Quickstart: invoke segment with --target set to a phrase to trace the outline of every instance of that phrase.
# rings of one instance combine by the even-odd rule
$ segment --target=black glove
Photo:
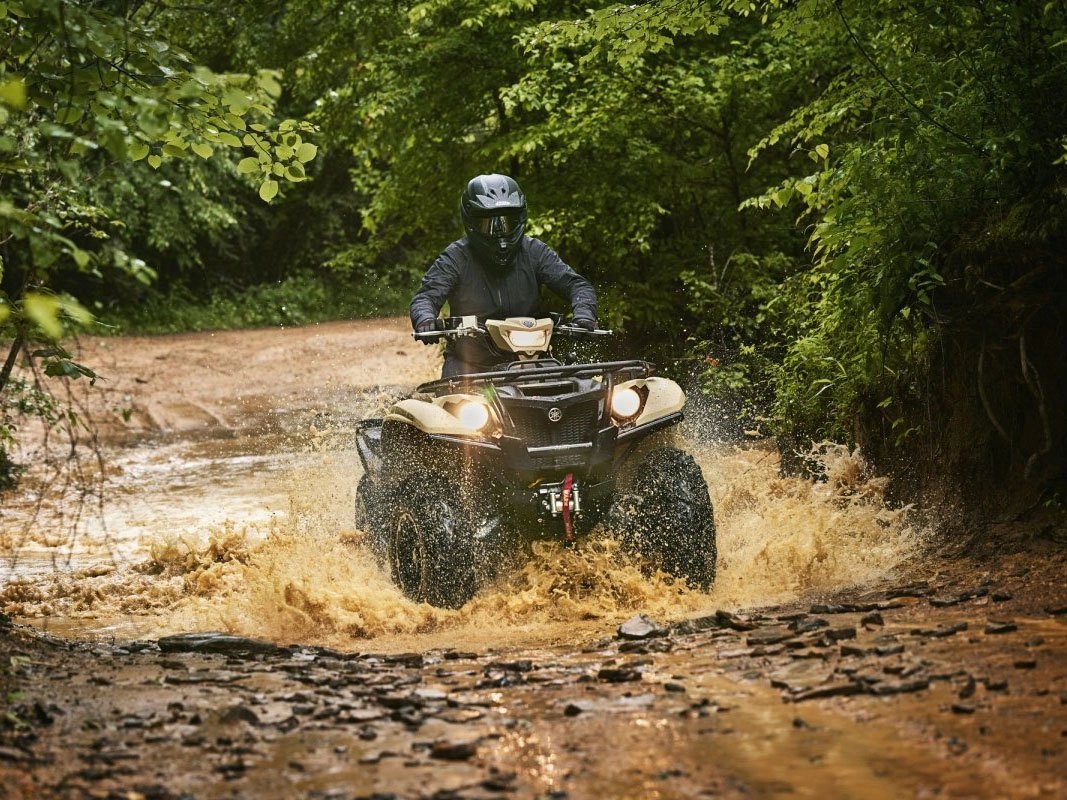
[[[572,324],[587,331],[593,331],[596,327],[596,323],[594,319],[586,317],[577,317],[572,320]]]
[[[427,333],[437,330],[437,319],[425,320],[418,323],[415,327],[416,333]],[[430,345],[436,343],[431,339],[425,338],[420,340],[425,345]]]

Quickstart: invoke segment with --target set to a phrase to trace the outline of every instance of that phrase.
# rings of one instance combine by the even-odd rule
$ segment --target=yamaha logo
[[[556,407],[552,407],[547,413],[548,419],[552,422],[559,422],[562,418],[563,414],[560,408]]]

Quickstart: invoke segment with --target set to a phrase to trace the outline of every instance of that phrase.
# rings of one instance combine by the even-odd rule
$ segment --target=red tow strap
[[[566,542],[571,543],[575,540],[573,521],[571,517],[571,495],[573,483],[573,473],[568,473],[563,481],[561,498],[562,512]]]

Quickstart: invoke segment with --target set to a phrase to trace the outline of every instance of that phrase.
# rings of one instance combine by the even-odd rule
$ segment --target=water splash
[[[779,476],[776,452],[767,446],[701,448],[696,454],[711,489],[718,531],[719,575],[709,594],[693,591],[663,575],[647,575],[610,539],[594,538],[571,550],[551,543],[534,543],[532,557],[458,611],[437,609],[405,599],[362,544],[363,534],[353,527],[353,484],[359,467],[343,436],[312,430],[312,458],[299,459],[286,478],[290,508],[267,525],[230,523],[180,533],[140,534],[143,558],[70,573],[10,581],[0,591],[0,608],[21,617],[61,617],[86,631],[115,628],[117,618],[135,616],[141,634],[218,629],[285,642],[312,642],[363,649],[472,648],[569,641],[587,631],[590,636],[603,632],[604,624],[639,610],[668,620],[707,610],[773,604],[893,577],[922,547],[926,533],[908,520],[908,509],[890,509],[884,502],[885,481],[871,475],[860,453],[826,445],[816,454],[827,479],[816,482]],[[211,482],[199,486],[201,504],[213,503]]]

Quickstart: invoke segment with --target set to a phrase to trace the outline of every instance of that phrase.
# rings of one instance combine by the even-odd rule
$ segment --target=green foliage
[[[896,441],[914,434],[901,409],[922,401],[944,329],[973,324],[989,286],[1009,290],[1025,271],[1053,261],[1067,221],[1064,180],[1067,163],[1067,13],[1062,4],[1034,0],[955,3],[840,0],[655,0],[634,4],[556,0],[433,0],[387,4],[342,0],[294,0],[265,10],[256,0],[234,0],[223,14],[192,14],[183,7],[26,0],[4,6],[0,27],[12,44],[0,65],[0,333],[49,341],[88,319],[86,308],[124,330],[168,330],[280,324],[400,310],[431,259],[460,232],[456,198],[467,178],[495,170],[518,177],[531,200],[530,233],[544,239],[597,285],[606,323],[694,355],[706,389],[759,416],[770,413],[777,432],[851,437],[858,409],[878,409]],[[89,377],[58,357],[53,372]],[[1018,320],[1032,308],[1016,299]]]
[[[33,342],[56,343],[69,328],[88,324],[93,316],[69,291],[94,284],[110,287],[150,282],[157,274],[142,258],[127,251],[124,233],[137,223],[121,216],[120,194],[143,178],[133,177],[186,160],[221,160],[218,153],[231,147],[256,160],[255,180],[265,201],[278,194],[278,180],[301,182],[316,148],[303,138],[314,129],[307,121],[274,120],[274,105],[281,91],[276,70],[258,69],[251,73],[213,73],[167,39],[162,27],[176,22],[169,9],[161,26],[155,6],[74,2],[70,0],[16,0],[0,4],[0,187],[0,340],[9,340],[0,374],[0,397],[13,386],[12,373],[20,356],[42,363],[45,377],[95,378],[90,368],[75,364],[55,345],[33,349]],[[15,423],[5,402],[0,428],[6,439]]]
[[[114,333],[163,333],[257,327],[290,326],[373,315],[402,313],[410,299],[410,290],[393,291],[374,286],[370,292],[364,283],[337,276],[298,272],[274,283],[253,285],[229,290],[218,289],[205,299],[180,286],[174,286],[167,294],[151,293],[135,308],[125,308],[102,315],[102,322]]]

